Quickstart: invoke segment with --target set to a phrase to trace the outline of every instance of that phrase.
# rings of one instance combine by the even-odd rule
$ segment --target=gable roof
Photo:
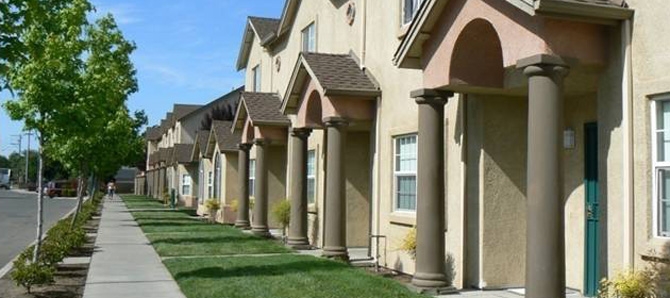
[[[245,68],[247,63],[253,42],[255,37],[257,37],[261,45],[263,46],[270,42],[276,35],[280,23],[280,19],[249,16],[247,22],[247,23],[243,37],[240,50],[237,61],[237,69],[238,71]]]
[[[232,132],[233,121],[214,121],[212,124],[212,130],[210,131],[210,135],[207,148],[206,153],[209,157],[213,153],[215,145],[218,145],[220,152],[237,152],[237,145],[241,139],[241,131]]]
[[[351,54],[335,54],[313,53],[302,52],[300,55],[295,66],[285,95],[281,107],[281,111],[284,112],[288,106],[296,104],[298,98],[301,94],[306,77],[310,76],[322,90],[325,95],[345,95],[367,97],[373,97],[381,94],[380,89],[375,81],[366,71],[361,69],[355,57]]]
[[[192,160],[197,160],[201,155],[205,156],[208,143],[208,139],[210,134],[210,130],[201,130],[197,132],[195,139],[194,146],[192,152]]]
[[[174,151],[172,159],[172,163],[177,164],[186,164],[192,162],[191,155],[193,148],[193,144],[175,144],[174,147]]]
[[[531,15],[539,15],[613,25],[618,21],[632,17],[633,11],[627,8],[626,0],[507,0],[505,1]],[[399,67],[421,69],[422,48],[426,38],[438,22],[449,1],[437,0],[424,0],[420,5],[407,31],[396,51],[393,58],[393,63]]]
[[[241,129],[247,116],[248,116],[255,125],[266,125],[287,126],[291,123],[288,118],[280,112],[281,101],[277,95],[273,93],[249,92],[242,92],[240,103],[238,106],[235,117],[235,123],[234,130]]]
[[[153,125],[155,126],[148,127],[146,130],[145,138],[149,141],[155,141],[160,139],[161,137],[160,127],[157,125]]]
[[[173,109],[173,113],[174,115],[172,120],[172,124],[173,126],[176,121],[180,120],[187,115],[196,110],[203,106],[202,105],[184,104],[174,104]]]

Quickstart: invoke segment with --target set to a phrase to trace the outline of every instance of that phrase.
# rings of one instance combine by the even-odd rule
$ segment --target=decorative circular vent
[[[354,22],[356,15],[356,10],[355,3],[352,1],[350,1],[347,8],[346,12],[347,22],[351,26]]]
[[[277,56],[275,59],[275,64],[274,62],[276,70],[278,72],[279,72],[281,68],[281,60],[280,56]]]

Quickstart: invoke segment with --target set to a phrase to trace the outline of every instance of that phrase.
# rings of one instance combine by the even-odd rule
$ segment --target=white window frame
[[[423,0],[399,0],[401,1],[401,22],[402,26],[404,26],[410,24],[414,18],[415,17],[420,5],[422,4]],[[412,5],[413,5],[413,9],[411,18],[407,19],[406,18],[407,5],[409,1],[411,1]]]
[[[667,239],[670,238],[670,230],[663,233],[660,229],[661,213],[660,182],[660,170],[670,170],[670,157],[667,157],[668,161],[658,162],[658,140],[657,133],[662,132],[670,132],[670,126],[664,130],[657,129],[658,109],[662,106],[658,103],[665,102],[670,102],[670,94],[666,94],[658,97],[652,98],[651,105],[651,136],[652,140],[651,144],[652,154],[652,166],[651,173],[653,189],[652,192],[652,213],[653,233],[654,237]]]
[[[317,50],[316,24],[316,22],[312,22],[301,30],[301,42],[302,40],[301,50],[304,52],[316,52]]]
[[[252,87],[253,85],[253,92],[260,92],[261,90],[261,68],[260,64],[259,64],[252,68],[252,72],[253,78],[252,77],[253,82]]]
[[[307,185],[308,187],[311,180],[314,186],[313,195],[312,197],[309,196],[309,192],[307,192],[307,198],[308,204],[315,204],[317,195],[317,168],[318,170],[317,162],[317,158],[316,149],[311,149],[313,150],[308,150],[307,157]],[[310,175],[310,155],[313,155],[313,161],[311,165],[313,168],[312,175]]]
[[[190,196],[191,194],[191,187],[192,183],[191,182],[191,178],[189,174],[185,173],[183,173],[181,179],[182,177],[182,185],[181,194],[186,196]],[[187,190],[188,188],[188,192]]]
[[[414,138],[417,148],[415,151],[415,161],[417,164],[414,169],[418,168],[418,133],[412,133],[410,134],[399,135],[393,136],[392,140],[393,150],[393,163],[392,167],[393,173],[393,186],[392,190],[393,202],[393,212],[408,213],[414,214],[416,212],[417,200],[417,196],[416,191],[414,195],[415,199],[415,204],[414,202],[415,209],[405,209],[399,208],[398,203],[398,194],[397,190],[399,177],[415,177],[415,183],[418,183],[417,178],[417,171],[397,171],[397,157],[399,153],[397,151],[397,144],[401,139],[410,138]],[[415,184],[415,190],[418,188]]]
[[[248,183],[249,191],[249,196],[251,197],[255,197],[255,190],[254,192],[255,186],[255,179],[256,169],[255,171],[256,160],[254,159],[250,159],[249,166],[249,179]]]
[[[201,159],[199,163],[199,175],[198,198],[198,203],[202,205],[205,199],[204,197],[205,193],[205,176],[204,165],[205,161]]]

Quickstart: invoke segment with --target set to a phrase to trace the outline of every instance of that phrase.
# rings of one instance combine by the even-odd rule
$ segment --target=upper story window
[[[394,185],[395,211],[407,211],[414,212],[416,209],[416,195],[417,157],[417,134],[401,136],[394,138]]]
[[[403,15],[402,21],[403,25],[408,24],[412,21],[417,11],[419,6],[423,0],[402,0],[403,2],[403,7],[402,11]]]
[[[302,51],[305,52],[316,52],[316,34],[315,23],[313,22],[306,27],[302,30]]]
[[[309,150],[307,157],[307,195],[308,203],[311,204],[315,203],[316,199],[316,150]]]
[[[261,69],[259,64],[252,69],[253,79],[253,92],[260,92],[261,90]]]
[[[652,101],[652,139],[654,186],[654,212],[653,216],[655,235],[662,237],[670,237],[670,96],[665,96]]]

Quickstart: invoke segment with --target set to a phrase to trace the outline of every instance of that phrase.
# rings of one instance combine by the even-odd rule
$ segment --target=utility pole
[[[20,134],[16,135],[11,135],[12,137],[16,137],[18,138],[18,142],[11,143],[11,145],[17,145],[18,147],[19,156],[20,156],[22,143],[22,135]],[[20,175],[19,177],[19,184],[20,182]]]
[[[30,150],[30,140],[33,134],[31,131],[28,131],[28,132],[24,134],[28,137],[27,142],[26,158],[25,167],[25,180],[27,184],[29,180],[29,162],[30,156],[29,158]]]

